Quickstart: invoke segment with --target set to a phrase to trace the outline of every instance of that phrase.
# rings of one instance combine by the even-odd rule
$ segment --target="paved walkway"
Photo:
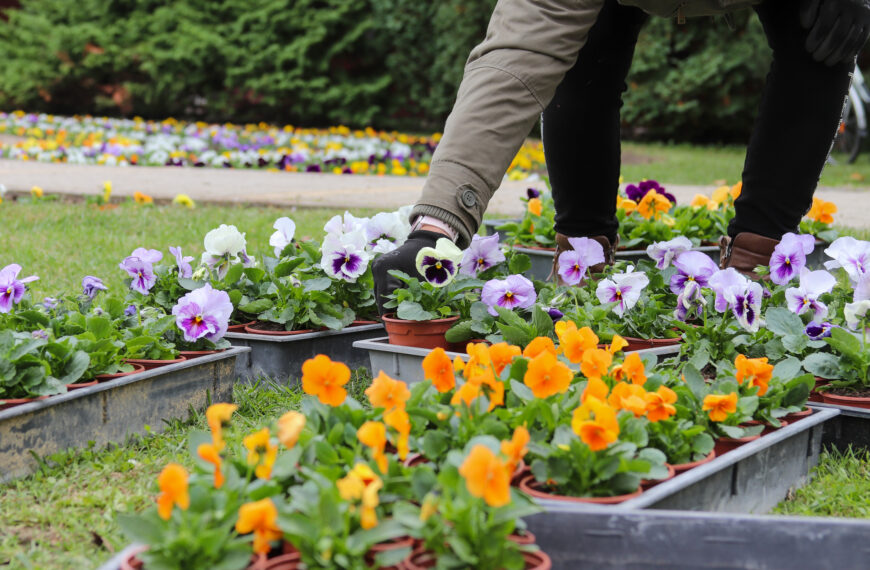
[[[138,190],[159,199],[171,199],[181,193],[191,196],[195,201],[205,202],[308,207],[393,209],[414,202],[420,194],[424,179],[408,177],[272,172],[258,170],[164,167],[113,167],[93,165],[72,165],[0,160],[0,182],[13,192],[28,192],[34,184],[50,194],[89,195],[102,193],[102,181],[112,180],[114,196],[131,196]],[[818,196],[837,204],[839,211],[835,217],[838,223],[855,228],[870,228],[870,193],[869,189],[819,188]],[[543,182],[505,181],[488,208],[490,213],[506,216],[516,216],[523,212],[523,204],[518,200],[529,186],[541,186]],[[696,193],[711,194],[713,186],[684,186],[666,185],[681,203],[688,203]]]

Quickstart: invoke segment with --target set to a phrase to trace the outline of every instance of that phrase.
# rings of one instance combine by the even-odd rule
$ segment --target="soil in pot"
[[[815,377],[815,386],[808,397],[808,401],[813,402],[824,402],[822,394],[818,389],[826,385],[831,381],[828,379],[824,379],[819,377]]]
[[[870,390],[863,390],[857,391],[844,388],[839,388],[822,392],[820,392],[824,403],[841,406],[846,406],[866,409],[870,409]]]
[[[255,325],[256,321],[247,321],[249,322],[228,325],[227,332],[245,332],[245,326]]]
[[[626,494],[607,497],[577,497],[567,496],[550,493],[542,489],[544,485],[535,480],[534,475],[530,474],[520,481],[519,488],[529,495],[537,498],[568,502],[575,502],[599,504],[617,504],[639,496],[643,492],[640,487],[633,493]]]
[[[681,473],[698,466],[710,462],[717,456],[715,450],[712,450],[707,456],[702,459],[697,461],[678,464],[673,465],[676,474]]]
[[[412,321],[397,319],[392,316],[384,316],[383,319],[385,328],[388,334],[390,344],[396,345],[431,349],[438,348],[449,350],[450,346],[444,335],[451,326],[458,321],[459,315],[446,318],[427,321]]]
[[[134,370],[130,372],[123,372],[111,374],[100,374],[95,376],[95,379],[99,382],[103,382],[114,379],[128,376],[139,373],[144,371],[145,369],[142,365],[134,364],[130,364],[133,366]]]
[[[8,399],[4,399],[0,398],[0,410],[2,410],[40,400],[44,400],[50,396],[42,396],[35,398],[26,398]]]
[[[190,360],[195,358],[218,353],[225,351],[227,349],[219,349],[217,350],[188,351],[179,351],[179,355],[183,357],[187,360]]]
[[[145,370],[149,370],[163,366],[183,362],[187,359],[180,355],[178,358],[169,360],[133,359],[126,360],[125,362],[130,364],[143,366]]]

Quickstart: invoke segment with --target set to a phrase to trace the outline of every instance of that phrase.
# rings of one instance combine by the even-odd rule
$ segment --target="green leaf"
[[[470,320],[458,321],[455,325],[454,325],[444,334],[447,341],[452,343],[457,342],[461,342],[473,338],[473,329],[474,321]]]
[[[840,366],[840,360],[835,356],[829,353],[813,353],[806,357],[803,362],[803,366],[805,370],[818,377],[828,379],[838,379],[841,377]]]
[[[266,272],[262,269],[258,267],[245,267],[244,270],[244,274],[254,283],[259,283],[265,276]]]
[[[153,518],[153,511],[149,513],[132,515],[121,513],[115,517],[122,531],[130,540],[144,544],[159,544],[163,541],[162,525]]]
[[[192,291],[201,288],[205,286],[205,282],[201,281],[197,281],[189,278],[178,277],[178,284],[183,288],[188,291]]]
[[[525,402],[531,402],[537,399],[530,388],[524,384],[514,379],[511,379],[510,385],[512,393]]]
[[[831,336],[825,339],[832,348],[848,358],[854,363],[858,363],[863,360],[862,353],[863,353],[861,341],[853,334],[841,328],[838,327],[831,329]]]
[[[239,306],[238,309],[243,312],[253,315],[259,314],[273,307],[273,302],[269,299],[258,299],[249,303]]]
[[[88,354],[81,350],[77,350],[64,368],[62,377],[58,378],[61,383],[66,384],[72,384],[79,380],[87,370],[90,364],[90,358]]]
[[[687,364],[683,369],[683,375],[692,393],[698,401],[702,401],[709,391],[703,377],[698,369],[691,364]]]
[[[237,263],[229,267],[229,268],[223,280],[222,280],[225,285],[231,285],[237,282],[242,276],[244,271],[244,267],[241,263]]]
[[[522,274],[531,269],[532,264],[529,256],[523,253],[515,253],[511,258],[509,264],[510,273],[515,274]]]
[[[779,336],[796,335],[804,335],[804,325],[800,317],[786,308],[778,307],[772,307],[766,312],[765,317],[766,327]]]
[[[506,342],[519,346],[525,346],[532,340],[532,336],[523,329],[503,324],[504,323],[495,323],[504,338]]]
[[[399,319],[417,321],[421,321],[434,320],[438,318],[438,315],[432,312],[425,310],[419,303],[411,301],[403,301],[398,307],[396,314]]]
[[[554,325],[553,320],[541,305],[535,304],[533,310],[533,318],[532,322],[538,336],[549,336],[554,330]]]

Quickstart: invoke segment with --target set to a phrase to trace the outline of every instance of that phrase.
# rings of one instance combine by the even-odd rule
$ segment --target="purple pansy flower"
[[[462,260],[460,264],[460,273],[473,276],[494,266],[504,261],[505,257],[499,244],[499,239],[498,235],[494,235],[483,237],[476,234],[472,238],[471,244],[464,252]]]
[[[629,268],[629,272],[611,275],[611,279],[604,279],[598,283],[596,291],[597,298],[603,303],[617,303],[613,308],[613,312],[620,317],[628,310],[635,306],[643,289],[648,285],[649,280],[644,273],[632,272],[633,268]]]
[[[603,246],[598,242],[587,237],[567,238],[572,249],[561,253],[558,258],[558,274],[567,285],[577,285],[582,282],[588,267],[605,262]]]
[[[368,220],[365,224],[365,233],[369,250],[379,253],[388,253],[406,241],[410,230],[407,219],[398,212],[380,212]]]
[[[532,187],[528,187],[526,192],[527,194],[528,199],[532,199],[539,198],[541,194],[541,192],[537,189]]]
[[[500,306],[510,310],[517,308],[527,308],[535,304],[536,296],[534,286],[530,280],[521,275],[510,275],[503,280],[493,279],[486,282],[482,290],[481,299],[488,307],[488,312],[494,316],[498,315],[495,306]]]
[[[153,265],[153,264],[157,263],[162,260],[163,254],[158,250],[143,248],[141,247],[134,250],[130,255],[130,257],[136,257]]]
[[[20,265],[16,264],[9,264],[0,271],[0,313],[9,313],[13,305],[20,303],[26,290],[26,284],[38,280],[38,276],[30,276],[22,279],[18,279],[18,275],[22,269]]]
[[[45,297],[42,303],[43,307],[48,310],[51,310],[57,307],[59,303],[58,299],[51,297]]]
[[[636,202],[638,202],[644,198],[649,191],[654,191],[664,196],[672,203],[676,203],[676,199],[674,195],[670,193],[655,180],[646,180],[640,182],[638,185],[630,184],[625,188],[626,196],[630,199]]]
[[[707,286],[710,278],[718,269],[717,265],[713,261],[710,257],[701,252],[695,251],[685,251],[678,254],[674,259],[674,265],[679,271],[670,278],[670,288],[672,292],[678,295],[682,293],[688,282],[697,282],[699,286],[703,287]]]
[[[870,242],[858,240],[850,236],[837,238],[824,252],[834,260],[823,263],[825,268],[830,270],[841,267],[845,269],[852,283],[856,283],[862,275],[870,272]]]
[[[420,275],[431,285],[438,287],[446,286],[453,280],[458,272],[458,265],[462,258],[462,251],[450,240],[446,238],[438,238],[435,248],[427,247],[421,249],[418,253],[416,259],[416,268]]]
[[[816,321],[812,321],[805,327],[805,334],[812,340],[819,340],[831,336],[831,329],[835,326],[829,322],[825,322],[817,323]]]
[[[181,247],[176,247],[170,246],[169,251],[175,258],[179,275],[184,278],[191,278],[193,272],[190,262],[194,260],[194,257],[190,256],[183,256]]]
[[[730,307],[725,292],[732,287],[736,287],[739,289],[745,289],[748,279],[733,268],[726,269],[717,271],[709,278],[708,285],[716,294],[714,309],[720,313],[725,312]]]
[[[340,237],[334,234],[327,234],[322,245],[322,251],[321,266],[328,275],[334,279],[341,279],[348,282],[354,282],[366,271],[370,257],[365,250],[365,238],[361,231],[357,231],[343,234]]]
[[[831,291],[836,283],[836,278],[828,272],[823,270],[811,271],[805,267],[801,269],[799,287],[795,288],[788,288],[785,292],[788,309],[800,315],[808,311],[813,311],[813,320],[824,318],[828,312],[827,306],[819,300],[820,296]]]
[[[689,280],[685,284],[681,292],[677,298],[677,306],[674,312],[674,317],[681,321],[686,321],[692,318],[697,318],[701,316],[703,308],[707,302],[703,294],[702,287],[697,281]]]
[[[801,268],[806,265],[806,256],[814,250],[815,237],[808,234],[795,234],[791,232],[783,235],[781,242],[775,247],[769,263],[771,281],[778,285],[784,285],[800,273]]]
[[[39,329],[32,331],[31,336],[34,339],[47,340],[49,336],[47,331],[43,329]]]
[[[739,324],[745,329],[750,332],[754,332],[759,329],[761,322],[759,316],[763,296],[762,287],[758,282],[747,280],[745,288],[733,287],[726,290],[726,296],[734,314]]]
[[[135,305],[128,305],[125,310],[124,313],[125,316],[130,317],[136,315],[138,311]]]
[[[545,309],[552,320],[556,322],[561,319],[564,315],[564,313],[558,309],[554,307],[550,307]]]
[[[226,292],[213,289],[210,284],[206,284],[204,287],[191,291],[179,300],[172,310],[172,314],[176,317],[176,324],[183,333],[185,340],[189,342],[194,342],[203,337],[213,342],[220,340],[226,332],[230,316],[233,310],[233,306]]]
[[[647,247],[647,253],[656,263],[657,268],[663,270],[669,266],[674,257],[683,252],[690,250],[693,245],[691,241],[684,236],[679,236],[671,240],[653,243]]]
[[[82,281],[83,294],[92,300],[100,291],[106,291],[107,287],[103,283],[101,279],[93,276],[85,276]]]
[[[130,287],[134,290],[144,295],[148,294],[151,288],[155,285],[157,278],[153,271],[152,264],[138,257],[130,256],[122,261],[118,266],[132,277]]]

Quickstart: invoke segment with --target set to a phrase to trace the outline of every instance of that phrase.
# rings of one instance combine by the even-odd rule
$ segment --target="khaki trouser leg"
[[[454,106],[445,126],[443,137],[434,155],[422,196],[412,212],[412,218],[418,215],[431,215],[448,223],[459,231],[459,246],[465,247],[478,228],[489,201],[501,182],[506,171],[540,114],[548,104],[566,72],[572,67],[605,0],[499,0],[490,21],[486,39],[471,52]]]

